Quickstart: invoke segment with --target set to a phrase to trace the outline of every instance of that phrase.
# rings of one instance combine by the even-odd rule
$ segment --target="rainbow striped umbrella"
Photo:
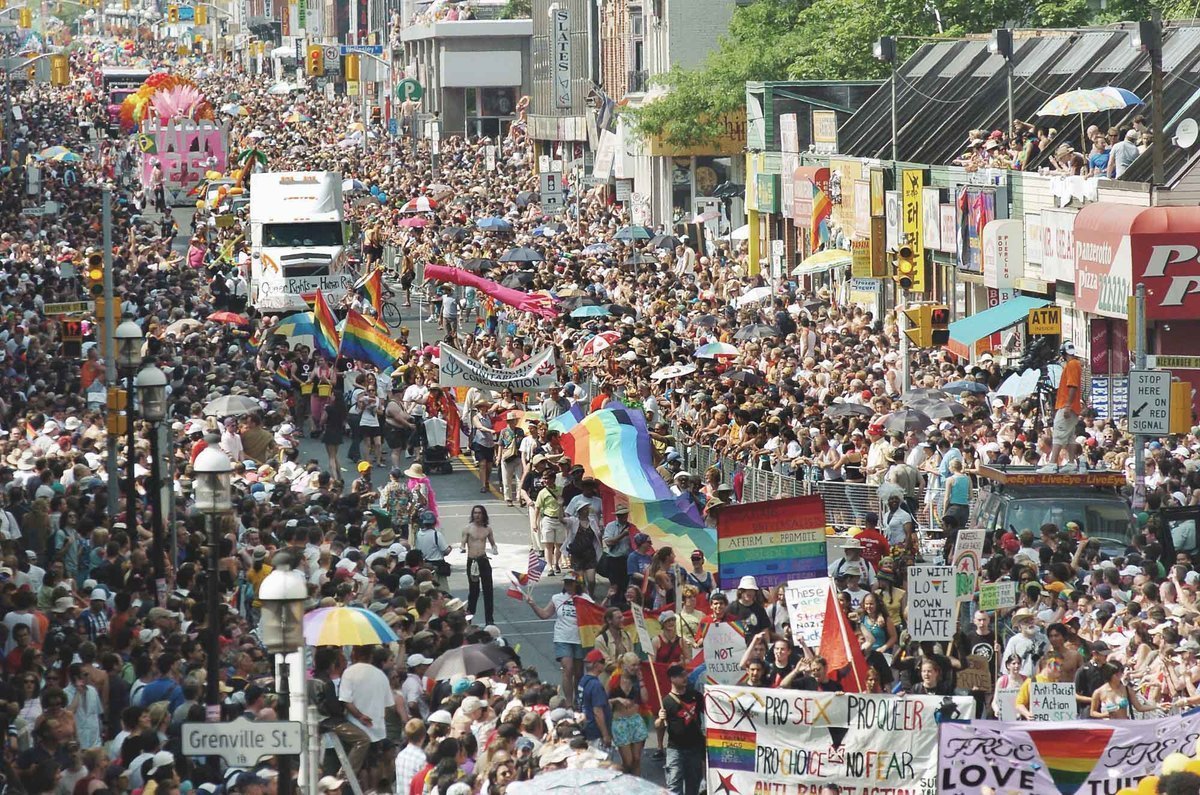
[[[738,348],[727,343],[719,342],[711,342],[697,348],[694,354],[694,358],[714,358],[722,356],[737,356],[739,352]]]
[[[398,641],[397,635],[380,617],[366,609],[353,607],[331,607],[318,609],[305,614],[303,622],[305,641],[308,646],[378,645]]]

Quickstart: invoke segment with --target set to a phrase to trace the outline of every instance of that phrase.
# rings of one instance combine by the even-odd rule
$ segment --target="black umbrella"
[[[765,382],[762,376],[754,372],[743,370],[727,371],[722,377],[732,381],[740,382],[748,386],[755,386],[760,385]]]
[[[929,403],[933,403],[945,401],[950,399],[950,395],[942,390],[927,388],[914,388],[903,394],[900,399],[900,402],[908,406],[913,406],[920,402]]]
[[[827,407],[823,412],[824,416],[832,418],[869,417],[874,415],[874,410],[870,407],[864,405],[853,403],[836,403]]]
[[[927,415],[919,410],[908,408],[903,408],[892,413],[883,421],[883,425],[886,430],[903,432],[914,431],[923,431],[935,422]]]
[[[482,258],[470,258],[463,260],[461,267],[462,269],[470,271],[474,273],[483,273],[493,268],[498,264],[493,260]]]
[[[689,323],[692,325],[708,328],[714,328],[719,323],[719,319],[713,315],[701,315],[690,320]]]
[[[603,303],[598,299],[591,296],[574,296],[560,299],[560,306],[563,310],[568,312],[582,306],[599,306]]]
[[[454,242],[462,242],[470,237],[470,233],[462,227],[458,226],[452,226],[444,228],[439,235],[444,240]]]
[[[636,312],[632,307],[616,304],[609,304],[607,308],[608,308],[611,314],[620,317],[628,316],[632,317],[636,317]]]
[[[499,283],[503,286],[513,289],[524,289],[529,287],[533,283],[535,276],[534,272],[524,271],[518,271],[507,275],[502,278]]]
[[[534,263],[545,261],[543,255],[536,250],[528,247],[516,247],[506,252],[500,259],[501,262]]]
[[[654,256],[644,253],[638,252],[631,255],[624,260],[624,264],[629,265],[654,265],[659,262]]]
[[[665,234],[660,234],[650,239],[646,246],[651,249],[673,249],[681,244],[681,241],[673,235]]]
[[[534,191],[523,191],[517,194],[515,201],[518,206],[525,207],[531,203],[540,201],[540,196],[538,192]]]
[[[966,407],[959,403],[952,401],[944,401],[939,403],[925,404],[921,405],[920,410],[934,420],[955,420],[965,416],[968,413]]]
[[[772,325],[755,323],[744,327],[734,334],[734,339],[740,341],[774,338],[781,336],[779,329]]]
[[[477,675],[502,668],[513,656],[512,651],[506,648],[487,644],[469,644],[446,651],[438,655],[438,659],[426,670],[426,676],[433,680],[440,681],[453,678]]]

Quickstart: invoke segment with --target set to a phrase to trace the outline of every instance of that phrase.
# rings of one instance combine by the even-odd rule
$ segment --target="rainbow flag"
[[[693,504],[684,497],[664,500],[648,501],[630,497],[628,501],[630,522],[653,539],[654,547],[669,546],[675,551],[678,561],[689,560],[692,551],[699,549],[705,556],[706,563],[712,564],[716,560],[717,544],[715,528],[707,527]]]
[[[403,347],[360,313],[350,310],[344,326],[339,350],[339,354],[347,358],[367,362],[381,369],[390,368],[403,353]]]
[[[607,609],[590,600],[580,596],[575,596],[574,601],[582,645],[586,650],[594,647],[596,638],[604,628],[604,614]],[[657,637],[662,631],[658,616],[663,610],[644,610],[647,629],[651,638]],[[623,627],[628,630],[635,643],[638,643],[631,612],[627,610],[622,613],[623,619]],[[650,650],[646,650],[646,655],[651,654]]]
[[[710,767],[754,772],[757,745],[755,732],[716,729],[710,728],[706,732],[707,756]]]
[[[37,438],[38,432],[31,422],[27,420],[25,424],[25,436],[27,441],[31,442]]]
[[[1028,732],[1060,795],[1074,795],[1086,781],[1104,753],[1115,730],[1108,728],[1086,729],[1035,729]]]
[[[286,368],[280,365],[272,375],[273,382],[282,389],[291,389],[293,385],[291,377]]]
[[[336,320],[322,292],[318,290],[315,295],[313,314],[315,330],[314,339],[315,346],[321,354],[330,359],[336,359],[340,346],[340,341],[336,326]]]
[[[548,425],[548,429],[558,431],[563,434],[568,433],[572,430],[583,420],[586,415],[586,410],[581,403],[573,402],[567,412],[553,419]]]
[[[363,297],[373,308],[377,317],[382,315],[383,292],[382,268],[376,267],[356,283],[354,287],[355,293]]]
[[[613,408],[602,409],[587,415],[561,436],[564,453],[576,464],[584,466],[585,476],[593,477],[618,492],[645,501],[673,500],[675,496],[654,467],[649,436],[644,414],[640,411],[618,404]],[[556,419],[549,424],[552,429],[562,428],[569,420]]]

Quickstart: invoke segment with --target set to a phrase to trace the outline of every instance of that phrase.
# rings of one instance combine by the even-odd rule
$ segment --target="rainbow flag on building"
[[[336,320],[322,292],[318,290],[315,295],[313,314],[315,331],[314,338],[315,347],[325,357],[331,359],[337,358],[341,343],[336,327]]]
[[[342,333],[339,355],[352,359],[367,362],[383,370],[391,367],[403,353],[403,347],[387,334],[382,332],[361,313],[351,310],[348,315]]]
[[[382,315],[383,291],[382,268],[376,267],[356,283],[354,287],[355,293],[363,297],[374,310],[377,317]]]

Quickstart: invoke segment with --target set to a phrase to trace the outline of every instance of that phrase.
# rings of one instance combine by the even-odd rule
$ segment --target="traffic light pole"
[[[899,354],[901,362],[901,393],[905,395],[910,389],[910,382],[909,339],[907,333],[907,316],[904,310],[907,308],[907,290],[898,284],[896,286],[898,297],[896,312],[899,337]]]
[[[110,389],[116,386],[118,377],[116,364],[114,330],[114,288],[112,268],[112,226],[111,187],[105,184],[101,189],[102,216],[103,296],[104,306],[102,351],[105,363],[105,386]],[[107,436],[107,498],[109,515],[116,515],[118,508],[119,488],[117,442],[117,434],[110,432]]]

